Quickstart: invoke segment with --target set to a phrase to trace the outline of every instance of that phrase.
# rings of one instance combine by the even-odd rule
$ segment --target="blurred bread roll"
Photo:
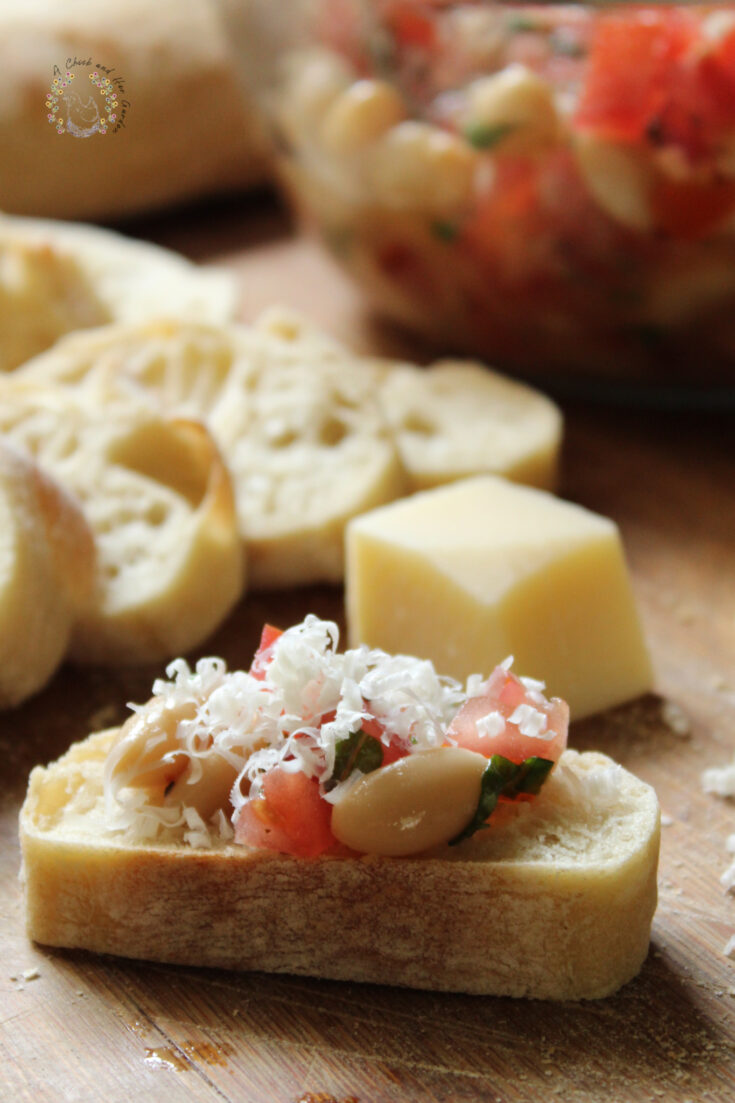
[[[108,4],[103,0],[26,0],[21,4],[0,0],[0,58],[2,62],[3,94],[0,98],[0,209],[14,213],[70,219],[107,219],[130,215],[223,190],[238,189],[263,179],[268,161],[263,131],[236,75],[236,59],[216,0],[128,0],[123,4]],[[46,100],[56,74],[75,73],[69,102],[60,99],[60,113],[76,122],[80,136],[103,104],[89,82],[94,67],[122,81],[115,121],[103,136],[98,131],[84,138],[68,131],[58,134],[47,116]]]
[[[64,658],[75,621],[93,606],[95,554],[92,534],[78,502],[28,456],[0,440],[0,708],[14,706],[41,688]]]

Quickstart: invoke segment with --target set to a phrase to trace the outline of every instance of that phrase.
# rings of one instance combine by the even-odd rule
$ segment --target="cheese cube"
[[[573,718],[579,718],[635,697],[651,688],[652,670],[635,605],[618,530],[614,522],[546,493],[490,476],[481,476],[417,494],[362,515],[349,524],[346,539],[346,601],[350,641],[431,659],[439,672],[464,680],[471,672],[487,676],[507,655],[515,655],[515,672],[545,680],[549,693],[568,700]]]

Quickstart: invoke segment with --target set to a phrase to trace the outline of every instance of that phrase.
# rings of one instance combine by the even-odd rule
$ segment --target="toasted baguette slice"
[[[405,489],[405,476],[386,422],[375,398],[376,374],[326,338],[291,339],[267,328],[219,327],[168,321],[141,326],[118,326],[72,335],[22,370],[28,384],[52,384],[87,392],[104,383],[122,394],[180,416],[203,418],[218,444],[234,479],[241,532],[247,545],[251,585],[262,588],[341,580],[343,573],[343,532],[350,518],[400,495]]]
[[[379,399],[398,446],[401,460],[409,476],[411,490],[427,489],[477,473],[491,473],[543,489],[554,490],[558,480],[558,463],[563,418],[553,402],[534,389],[509,379],[478,363],[442,360],[425,369],[399,364],[387,372],[379,390]]]
[[[442,360],[425,367],[382,359],[360,358],[360,369],[374,374],[377,398],[399,453],[410,492],[431,488],[475,474],[490,473],[547,490],[556,489],[563,424],[560,410],[549,398],[529,386],[510,379],[478,362]],[[255,320],[255,328],[286,340],[315,347],[322,343],[325,355],[339,354],[340,346],[301,315],[284,307],[272,307]]]
[[[0,442],[0,708],[18,704],[45,684],[65,655],[75,619],[88,613],[93,603],[95,558],[93,536],[78,503],[32,461],[6,444]]]
[[[52,345],[66,333],[116,321],[137,323],[160,315],[223,323],[232,316],[235,296],[233,280],[223,271],[200,269],[183,258],[159,247],[95,227],[0,215],[0,371],[9,371]]]
[[[660,814],[654,790],[601,754],[568,751],[534,803],[502,805],[493,828],[458,845],[415,858],[329,857],[307,860],[221,843],[207,849],[146,843],[106,831],[103,796],[103,766],[118,729],[92,735],[50,767],[34,769],[20,819],[28,934],[38,942],[163,962],[287,973],[460,992],[558,999],[598,998],[612,993],[637,973],[646,955],[655,903]]]
[[[14,375],[0,385],[0,429],[9,439],[34,454],[59,482],[78,497],[94,534],[97,551],[95,602],[76,619],[70,653],[77,661],[95,663],[134,663],[160,660],[190,649],[211,633],[241,596],[245,579],[243,553],[230,478],[211,437],[201,423],[161,417],[144,406],[120,401],[102,386],[94,395],[61,388],[26,385]]]

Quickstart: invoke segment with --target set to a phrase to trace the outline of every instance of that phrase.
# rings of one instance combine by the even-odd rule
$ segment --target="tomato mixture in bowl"
[[[709,385],[735,379],[735,5],[449,3],[433,0],[310,0],[298,7],[302,22],[270,88],[269,105],[279,141],[284,179],[301,209],[382,311],[449,348],[473,352],[525,373]]]

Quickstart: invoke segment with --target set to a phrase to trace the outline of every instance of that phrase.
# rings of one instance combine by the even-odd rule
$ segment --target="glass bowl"
[[[532,377],[728,389],[735,381],[735,4],[530,4],[428,0],[262,0],[260,31],[280,40],[261,76],[266,107],[276,138],[282,179],[299,210],[382,313],[410,327],[446,351],[464,351]],[[255,34],[250,45],[262,62],[267,53]]]

